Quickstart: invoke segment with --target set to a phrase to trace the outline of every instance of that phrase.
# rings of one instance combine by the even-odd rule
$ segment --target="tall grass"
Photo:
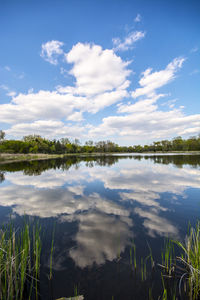
[[[180,285],[184,278],[188,278],[189,294],[189,298],[192,300],[196,299],[195,300],[200,298],[200,221],[198,221],[195,228],[189,226],[188,234],[186,238],[185,243],[177,242],[179,241],[173,241],[181,248],[182,252],[181,256],[177,257],[177,260],[183,265],[184,269],[184,271],[181,277]]]
[[[38,299],[38,284],[40,264],[41,245],[40,234],[40,228],[38,224],[34,225],[31,230],[30,225],[26,222],[21,230],[15,231],[12,224],[5,226],[0,229],[0,300],[14,300],[33,299],[33,295],[35,295],[35,299]]]
[[[166,293],[173,289],[173,293],[177,292],[176,291],[176,282],[177,284],[180,297],[184,293],[185,297],[190,300],[195,300],[200,299],[200,221],[198,221],[195,228],[189,226],[187,235],[184,244],[176,240],[166,240],[164,249],[162,252],[162,264],[158,265],[163,269],[161,274],[163,281],[164,285],[164,289]],[[179,256],[175,256],[174,246],[176,245],[180,254]],[[168,282],[168,288],[166,288],[166,282]]]

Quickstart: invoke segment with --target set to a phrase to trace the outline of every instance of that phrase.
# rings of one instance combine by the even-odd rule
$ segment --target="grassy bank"
[[[131,153],[121,152],[123,153],[115,152],[109,152],[111,153],[106,152],[82,153],[75,153],[55,154],[48,154],[38,153],[34,154],[30,153],[29,154],[9,153],[0,153],[0,164],[1,164],[24,161],[43,160],[53,159],[58,158],[62,158],[70,156],[78,156],[83,157],[88,156],[92,157],[93,156],[99,156],[120,155],[142,155],[155,155],[170,154],[168,153],[170,152],[159,151],[155,151],[157,152],[149,152],[135,153]],[[200,151],[184,151],[186,152],[178,151],[172,151],[170,153],[179,154],[184,154],[191,155],[193,154],[200,155]]]
[[[65,156],[62,154],[43,154],[39,153],[35,154],[15,154],[3,153],[1,154],[0,155],[0,164],[15,162],[22,161],[42,160],[49,159],[57,158],[61,157],[61,158]]]

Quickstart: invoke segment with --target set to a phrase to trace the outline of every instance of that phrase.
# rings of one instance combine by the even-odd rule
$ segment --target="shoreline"
[[[200,151],[184,151],[186,152],[180,151],[174,151],[166,152],[158,151],[156,152],[140,152],[138,153],[134,152],[130,153],[124,152],[125,153],[119,152],[113,152],[107,153],[109,152],[99,153],[74,153],[56,154],[52,154],[34,153],[36,154],[30,153],[26,154],[16,153],[1,153],[0,156],[0,165],[2,164],[20,162],[24,161],[45,160],[51,159],[64,158],[70,156],[92,156],[123,155],[152,155],[164,155],[168,154],[170,155],[174,154],[187,155],[191,155],[193,154],[200,155]]]

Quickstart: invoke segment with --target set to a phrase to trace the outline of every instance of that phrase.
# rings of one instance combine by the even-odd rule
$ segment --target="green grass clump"
[[[199,299],[200,297],[200,221],[198,221],[195,228],[189,226],[188,234],[186,238],[185,243],[181,243],[176,241],[174,242],[182,249],[183,253],[176,259],[184,266],[185,271],[182,275],[181,279],[186,278],[188,279],[189,291],[189,295],[190,299]]]
[[[38,298],[38,284],[40,264],[41,245],[40,234],[40,228],[38,224],[31,228],[29,224],[25,222],[24,226],[21,230],[15,231],[11,223],[0,230],[0,299],[5,300],[5,299],[10,300],[17,299],[15,300],[32,299],[34,295],[36,300]]]
[[[164,250],[162,252],[162,264],[158,264],[162,269],[161,275],[164,285],[164,292],[166,293],[173,290],[173,294],[176,293],[176,288],[178,288],[178,292],[181,297],[184,294],[187,299],[191,300],[195,300],[200,299],[200,221],[198,221],[195,228],[189,226],[187,235],[184,244],[176,240],[165,240]],[[174,246],[176,245],[180,254],[179,256],[175,256]]]

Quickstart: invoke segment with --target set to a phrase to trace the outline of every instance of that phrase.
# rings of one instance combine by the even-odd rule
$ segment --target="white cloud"
[[[14,97],[16,94],[16,92],[11,90],[7,85],[3,84],[1,86],[0,84],[0,89],[4,89],[2,90],[7,91],[6,95],[12,97]]]
[[[17,94],[16,93],[15,91],[11,91],[7,93],[8,96],[13,97]]]
[[[133,48],[134,44],[139,40],[145,37],[145,32],[139,31],[134,31],[130,33],[129,34],[129,35],[125,37],[124,41],[120,41],[122,40],[118,38],[115,38],[112,40],[114,45],[114,51],[124,51]]]
[[[156,101],[160,98],[165,96],[164,94],[160,94],[150,98],[149,98],[142,100],[135,102],[137,103],[131,104],[120,104],[118,107],[118,112],[121,113],[144,113],[145,110],[145,113],[149,113],[155,111],[157,108]]]
[[[20,138],[28,134],[37,134],[51,139],[56,137],[60,138],[62,137],[66,137],[66,136],[70,138],[78,137],[79,138],[84,135],[84,130],[85,130],[83,126],[69,125],[67,125],[61,121],[47,120],[39,120],[32,123],[21,123],[14,125],[9,129],[5,130],[6,134],[9,135],[13,136],[20,137]]]
[[[175,73],[181,68],[183,63],[185,60],[185,58],[176,58],[170,63],[167,66],[164,70],[154,72],[153,73],[151,68],[146,69],[142,74],[142,76],[139,82],[139,83],[141,87],[136,89],[133,93],[132,91],[132,98],[136,98],[140,96],[146,95],[149,97],[151,97],[155,95],[155,90],[165,85],[171,81],[175,78]]]
[[[83,125],[82,130],[76,129],[79,127],[69,125],[69,122],[73,121],[79,122],[84,120],[83,113],[86,112],[94,113],[121,100],[129,95],[127,89],[130,83],[127,79],[131,72],[128,68],[129,62],[125,62],[111,50],[104,50],[99,46],[79,43],[73,47],[69,53],[65,55],[67,62],[73,64],[70,74],[74,76],[76,81],[74,86],[58,86],[55,91],[45,91],[41,90],[35,94],[32,89],[26,94],[20,94],[14,97],[10,103],[6,104],[0,105],[0,116],[1,122],[15,124],[6,133],[19,136],[32,133],[35,129],[37,131],[42,130],[40,134],[48,137],[51,130],[55,137],[62,136],[70,131],[74,134],[79,131],[78,137],[83,131]],[[50,58],[53,51],[51,46],[48,54]],[[8,87],[2,86],[4,89],[8,90]]]
[[[34,90],[33,88],[29,88],[28,90],[28,94],[32,94]]]
[[[141,22],[141,15],[138,13],[134,20],[134,22],[137,22],[135,23],[140,22]]]
[[[68,117],[69,122],[70,121],[74,121],[79,122],[83,120],[82,112],[77,112],[79,111],[75,112]]]
[[[35,93],[30,89],[27,94],[16,94],[5,85],[1,85],[0,88],[4,89],[13,100],[9,103],[0,105],[0,119],[2,123],[12,124],[12,127],[7,130],[7,134],[20,137],[32,133],[39,133],[47,138],[51,137],[58,138],[70,134],[71,137],[76,134],[81,138],[94,138],[103,139],[107,138],[116,140],[119,139],[121,143],[129,141],[133,144],[137,142],[152,140],[163,138],[169,138],[176,135],[189,134],[199,134],[200,126],[199,122],[200,118],[199,114],[188,116],[184,115],[181,104],[179,108],[175,108],[175,104],[171,103],[168,111],[163,111],[159,109],[158,99],[167,95],[161,94],[157,94],[157,90],[172,81],[175,77],[176,73],[182,66],[185,58],[176,58],[162,70],[154,72],[149,68],[144,71],[139,81],[140,87],[131,93],[129,92],[130,82],[127,77],[132,73],[129,68],[130,62],[126,62],[112,50],[104,49],[100,46],[93,44],[89,44],[77,43],[66,55],[61,48],[64,43],[57,41],[51,41],[43,45],[42,56],[53,64],[57,64],[57,56],[61,54],[65,55],[66,63],[73,64],[69,72],[75,79],[74,85],[58,86],[52,91],[45,91],[41,90]],[[87,123],[84,113],[90,113],[94,114],[118,102],[117,115],[110,115],[102,120],[101,124],[94,126],[90,123]],[[133,45],[135,41],[143,37],[145,33],[137,31],[132,33],[122,42],[118,38],[114,41],[117,47],[122,49]],[[141,97],[139,100],[127,103],[126,98],[130,97],[130,93],[134,99]],[[78,125],[72,125],[74,122],[82,122]],[[66,69],[61,69],[61,73],[66,73]]]
[[[131,137],[132,144],[141,143],[141,141],[149,142],[156,139],[164,139],[176,136],[181,135],[187,134],[189,128],[191,134],[196,135],[200,130],[200,115],[198,114],[187,116],[183,113],[181,108],[179,109],[173,109],[169,111],[162,111],[158,110],[156,105],[152,105],[152,101],[143,101],[139,102],[138,109],[139,111],[121,116],[112,116],[104,118],[102,123],[98,126],[92,127],[90,130],[89,135],[92,137],[105,138],[109,138],[113,137],[130,139]],[[130,110],[136,109],[136,106],[130,106]],[[128,110],[128,107],[125,109]]]
[[[145,141],[145,142],[157,139],[169,138],[178,135],[197,134],[200,130],[200,114],[194,114],[188,116],[184,114],[182,105],[177,108],[176,109],[174,101],[169,104],[170,106],[168,111],[163,111],[159,109],[158,100],[161,98],[169,95],[163,94],[157,94],[156,90],[170,82],[175,78],[175,74],[181,67],[184,61],[184,58],[175,58],[172,62],[167,65],[166,69],[152,73],[150,68],[142,73],[142,77],[139,82],[142,87],[135,90],[132,94],[133,98],[144,96],[132,104],[131,102],[124,104],[122,103],[118,104],[118,113],[123,115],[109,116],[103,119],[101,124],[99,126],[91,127],[89,133],[91,137],[108,138],[118,137],[120,139],[124,138],[128,139],[132,138],[132,143],[134,144],[138,142]]]
[[[68,94],[63,95],[55,91],[42,91],[42,90],[37,93],[20,94],[13,98],[11,102],[7,104],[0,105],[0,116],[1,122],[12,123],[37,121],[38,120],[59,120],[68,116],[72,114],[74,108],[79,108],[83,106],[82,98],[73,96],[74,95]]]
[[[62,67],[60,69],[60,73],[65,76],[69,75],[68,74],[68,71]]]
[[[92,96],[101,94],[109,91],[125,89],[126,88],[129,83],[126,79],[127,76],[130,75],[131,71],[127,69],[129,62],[123,62],[121,58],[114,53],[113,50],[108,50],[110,49],[103,50],[101,46],[95,45],[78,43],[74,46],[70,52],[66,54],[66,62],[74,64],[70,72],[76,79],[74,93],[81,95],[88,96]],[[126,82],[126,87],[123,87]]]
[[[59,55],[62,55],[64,53],[62,49],[61,48],[64,44],[65,43],[55,40],[50,41],[46,42],[48,43],[42,44],[42,48],[40,56],[50,63],[54,65],[57,65],[58,61],[57,59]]]

